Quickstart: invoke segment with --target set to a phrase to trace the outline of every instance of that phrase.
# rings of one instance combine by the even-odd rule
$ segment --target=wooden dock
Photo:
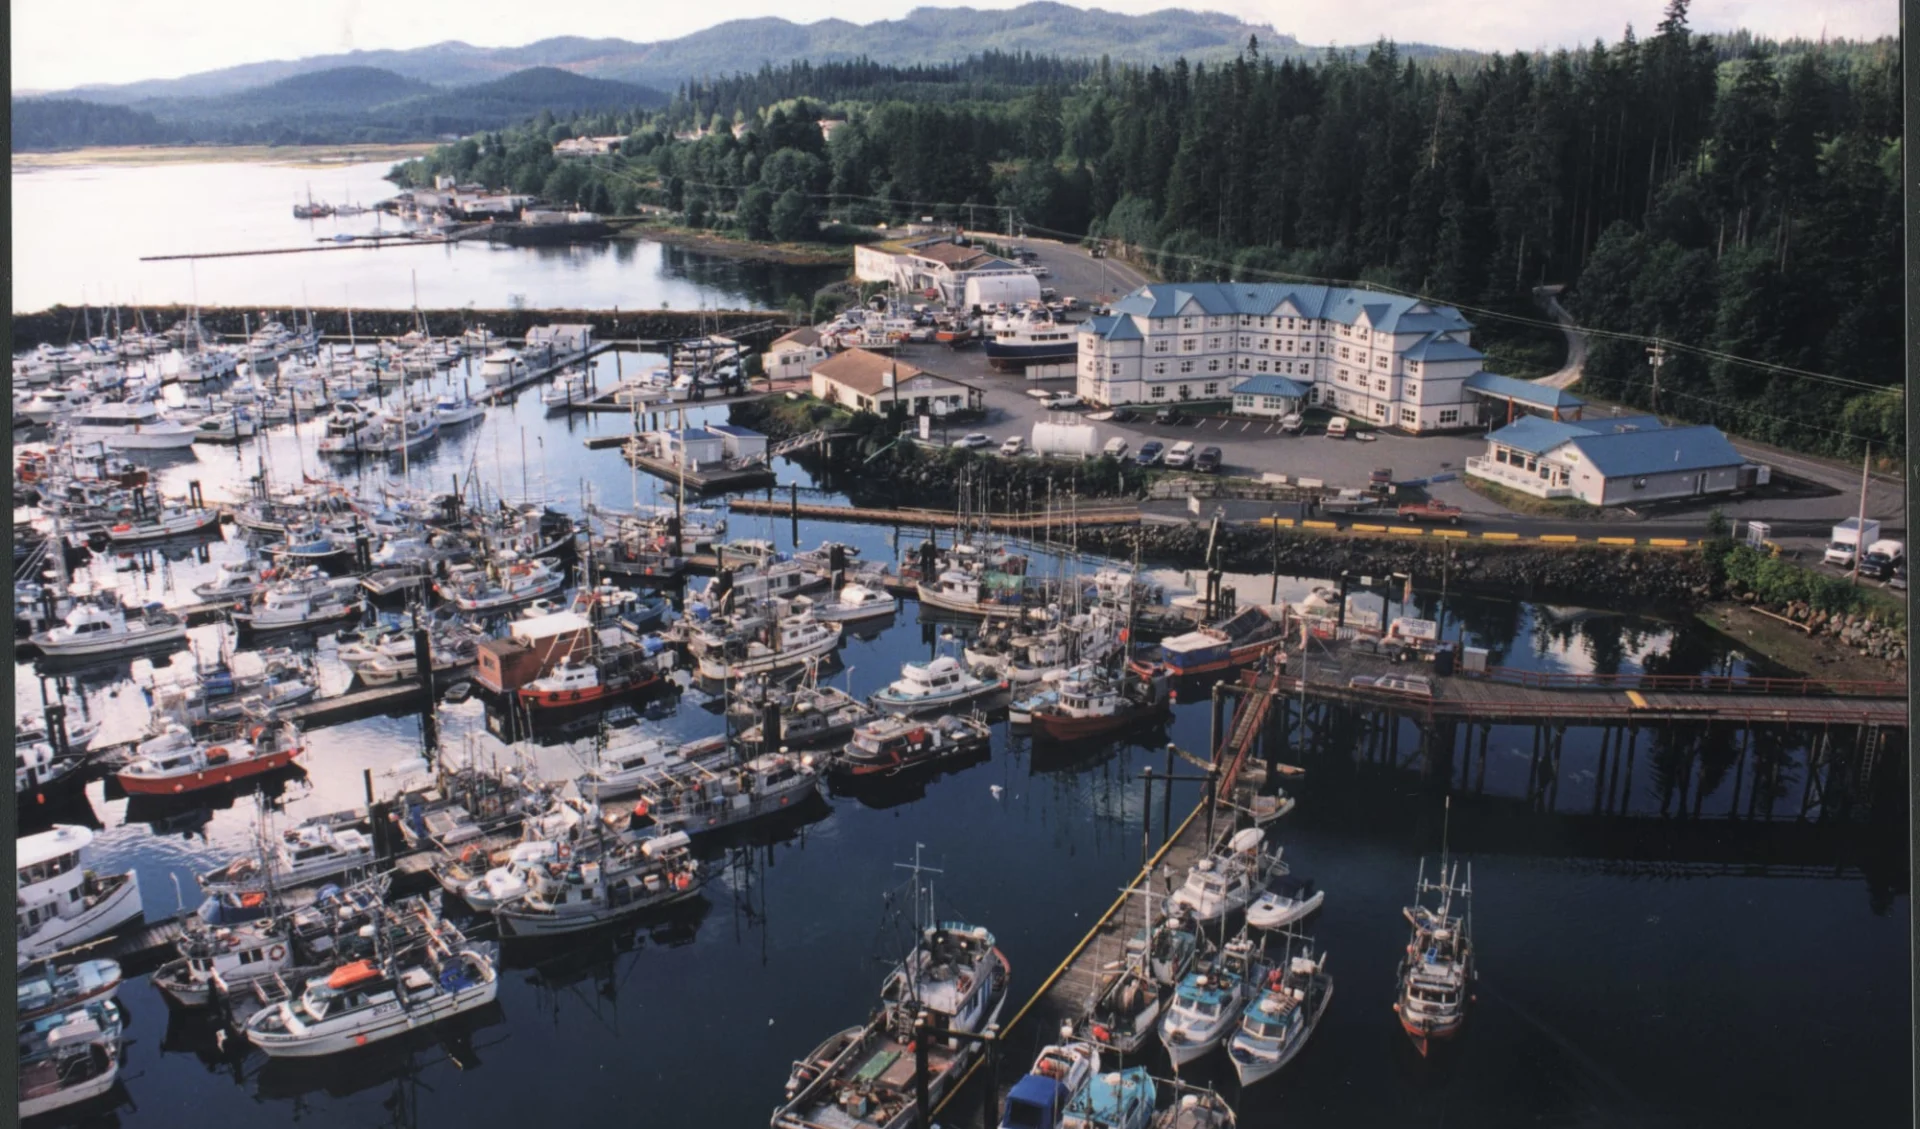
[[[389,685],[369,688],[319,699],[280,711],[278,718],[308,728],[340,723],[383,712],[406,703],[410,699],[417,701],[421,690],[417,679],[408,679]],[[469,679],[475,667],[470,663],[435,672],[436,687],[443,690],[457,682]]]
[[[904,508],[864,508],[794,502],[793,500],[733,499],[729,506],[735,513],[798,517],[819,520],[926,528],[952,529],[962,525],[962,520],[955,512]],[[984,519],[992,529],[1003,531],[1032,531],[1078,524],[1084,526],[1124,526],[1140,524],[1140,512],[1136,506],[1126,505],[1090,506],[1070,512],[1036,513],[1012,513],[990,516]],[[982,519],[969,516],[963,524],[975,528]]]
[[[520,390],[530,385],[540,383],[569,366],[583,363],[598,355],[614,348],[613,343],[599,342],[591,345],[584,351],[572,352],[556,358],[548,364],[538,369],[529,368],[526,375],[501,385],[489,385],[482,397],[490,403],[502,403]]]
[[[683,481],[688,490],[704,494],[751,489],[773,483],[775,476],[771,469],[763,464],[737,469],[718,468],[697,470],[685,469],[668,460],[628,452],[625,457],[641,470],[662,480],[676,484]]]

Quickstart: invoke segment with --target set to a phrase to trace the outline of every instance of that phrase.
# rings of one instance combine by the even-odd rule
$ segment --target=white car
[[[969,433],[952,442],[952,447],[960,449],[976,449],[990,447],[994,444],[991,437],[983,433]]]
[[[1025,440],[1019,436],[1012,436],[1003,442],[999,449],[999,454],[1006,457],[1014,457],[1020,455],[1025,445]]]
[[[1047,401],[1048,407],[1054,409],[1068,409],[1081,407],[1083,402],[1076,394],[1062,392],[1053,396]]]
[[[1297,433],[1301,431],[1303,426],[1303,416],[1297,412],[1283,415],[1279,421],[1279,430],[1283,433]]]
[[[1129,444],[1124,438],[1113,437],[1104,445],[1103,453],[1107,456],[1117,459],[1125,457],[1129,449]]]

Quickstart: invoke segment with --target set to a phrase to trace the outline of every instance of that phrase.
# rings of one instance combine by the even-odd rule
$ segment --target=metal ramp
[[[1256,672],[1246,693],[1241,695],[1235,709],[1233,722],[1221,751],[1219,762],[1225,766],[1218,793],[1222,797],[1231,797],[1236,780],[1267,719],[1282,676],[1277,664],[1268,661]]]
[[[772,458],[823,445],[842,433],[824,430],[816,430],[785,439],[769,445],[766,450],[758,454],[727,461],[725,465],[731,471],[769,463]]]

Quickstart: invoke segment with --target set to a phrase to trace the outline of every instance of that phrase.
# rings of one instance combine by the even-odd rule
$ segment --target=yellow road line
[[[1570,543],[1579,541],[1577,535],[1540,535],[1537,539],[1542,542],[1557,543]]]
[[[1264,526],[1272,527],[1276,526],[1283,527],[1292,527],[1295,523],[1295,519],[1291,518],[1281,518],[1268,516],[1261,519],[1260,524]]]
[[[1480,537],[1484,540],[1493,540],[1514,541],[1519,539],[1519,534],[1511,532],[1483,532]]]

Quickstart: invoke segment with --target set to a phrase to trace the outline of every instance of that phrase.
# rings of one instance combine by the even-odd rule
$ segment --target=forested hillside
[[[1103,235],[1128,245],[1166,277],[1301,277],[1368,281],[1472,308],[1517,309],[1535,284],[1567,283],[1566,305],[1601,336],[1592,352],[1586,391],[1787,445],[1834,452],[1904,449],[1901,403],[1899,69],[1897,45],[1777,45],[1694,35],[1684,0],[1672,0],[1653,35],[1544,56],[1495,57],[1465,76],[1413,64],[1389,45],[1311,63],[1268,58],[1254,42],[1225,65],[1093,66],[1078,76],[1055,61],[1014,56],[934,78],[926,68],[792,68],[682,89],[672,111],[630,137],[624,157],[590,169],[556,164],[544,145],[570,129],[480,139],[398,174],[406,178],[439,169],[585,194],[614,210],[659,201],[700,223],[722,213],[759,232],[770,203],[856,221],[939,213],[1003,224],[1006,207],[1031,231]],[[747,128],[680,140],[673,127],[742,100],[733,90],[786,100],[746,117]],[[1669,349],[1656,398],[1645,348],[1656,337]],[[826,143],[811,122],[825,113],[850,119]],[[990,82],[992,98],[960,98],[954,92]],[[812,81],[820,102],[792,101]]]

